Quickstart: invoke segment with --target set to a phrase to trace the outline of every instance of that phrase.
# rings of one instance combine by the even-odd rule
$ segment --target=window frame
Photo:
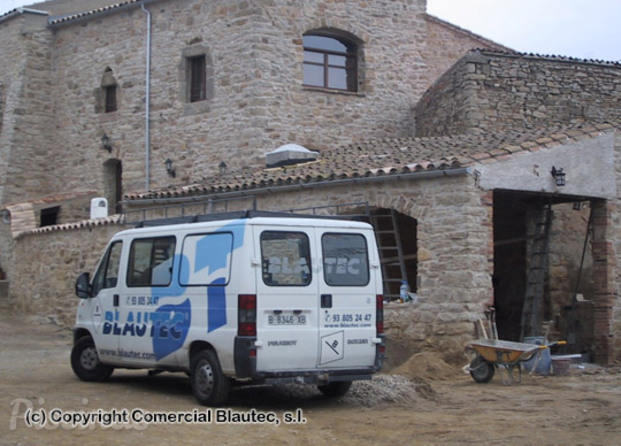
[[[127,288],[164,287],[169,287],[172,282],[175,252],[177,241],[175,235],[166,235],[164,236],[142,237],[136,238],[131,241],[129,254],[127,264],[127,272],[125,280]],[[149,256],[149,263],[143,274],[148,271],[148,283],[136,283],[134,275],[136,265],[135,248],[137,242],[147,242],[151,241],[151,246]],[[154,265],[154,259],[155,249],[158,241],[167,240],[172,240],[168,247],[171,252],[170,256],[166,260]],[[153,279],[153,270],[167,261],[170,259],[169,276],[167,284],[160,283],[154,284]]]
[[[117,240],[112,242],[106,251],[95,273],[91,284],[92,288],[91,292],[94,297],[103,289],[114,288],[118,285],[118,281],[121,269],[121,264],[123,245],[123,240]],[[110,260],[113,254],[117,252],[114,248],[119,247],[118,254],[118,261],[116,275],[116,279],[114,283],[109,283],[110,264]]]
[[[53,226],[59,224],[59,218],[61,210],[61,206],[52,206],[54,207],[43,208],[40,210],[39,227]]]
[[[110,113],[118,111],[117,89],[117,85],[115,83],[114,85],[110,85],[102,87],[103,88],[104,104],[104,113]]]
[[[207,67],[206,65],[207,59],[205,54],[198,54],[198,55],[187,57],[188,81],[188,99],[191,103],[203,101],[207,100]]]
[[[113,113],[119,110],[119,97],[120,89],[114,75],[113,71],[110,67],[106,67],[102,76],[100,83],[99,90],[96,95],[97,100],[96,111],[98,113],[108,114]]]
[[[349,38],[344,37],[331,33],[311,31],[303,35],[303,49],[304,53],[303,68],[304,79],[306,77],[307,71],[307,67],[320,67],[322,71],[322,85],[306,83],[306,79],[302,82],[305,87],[344,92],[350,92],[354,93],[358,92],[359,69],[359,65],[358,61],[360,49],[360,44]],[[338,51],[327,48],[327,45],[322,47],[318,46],[313,46],[304,42],[306,37],[314,37],[335,40],[346,48],[346,51]],[[345,74],[345,88],[336,87],[331,81],[330,72],[331,69],[344,70]],[[331,62],[331,56],[344,57],[345,61],[344,65],[339,65]],[[307,52],[321,56],[322,62],[308,60],[307,58]]]
[[[365,287],[369,285],[371,278],[371,273],[369,255],[369,248],[367,238],[362,233],[328,232],[323,233],[321,238],[322,258],[323,279],[326,285],[334,287]],[[365,260],[366,282],[353,284],[333,283],[331,276],[337,274],[327,275],[328,268],[326,266],[326,251],[324,241],[327,236],[344,236],[357,237],[363,240],[364,246]]]
[[[312,264],[312,256],[310,238],[307,233],[300,231],[274,230],[265,230],[261,232],[259,239],[261,262],[261,274],[263,283],[267,286],[272,287],[310,287],[313,281]],[[285,238],[279,239],[267,239],[263,237],[267,234],[278,234],[301,235],[301,237],[306,243],[301,247],[307,250],[305,257],[300,253],[300,258],[306,258],[308,271],[308,275],[306,279],[303,283],[294,284],[286,283],[279,283],[272,280],[267,280],[270,274],[266,268],[269,268],[269,263],[265,264],[264,250],[264,246],[263,244],[265,240],[286,240]]]
[[[202,287],[225,286],[229,284],[231,275],[234,241],[235,235],[229,231],[222,231],[218,232],[196,233],[188,234],[184,236],[181,248],[181,255],[178,280],[180,286],[185,287]],[[186,243],[189,238],[196,237],[220,236],[221,235],[226,235],[230,236],[230,249],[227,255],[227,266],[226,264],[227,273],[224,283],[190,283],[189,277],[186,284],[182,279],[182,275],[187,261],[188,267],[195,267],[195,261],[190,262],[187,256]]]
[[[179,65],[179,99],[184,105],[184,115],[188,116],[209,111],[214,97],[215,87],[214,69],[213,62],[209,48],[205,44],[199,43],[201,39],[193,39],[194,43],[182,49],[181,54],[181,59]],[[200,63],[200,70],[197,64],[193,70],[194,63]],[[198,77],[198,81],[192,79]]]

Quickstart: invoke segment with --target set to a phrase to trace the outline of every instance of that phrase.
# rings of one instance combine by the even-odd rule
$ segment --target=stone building
[[[497,308],[500,335],[509,340],[542,333],[546,325],[551,336],[568,337],[575,352],[588,353],[603,364],[621,358],[618,253],[617,211],[621,70],[619,64],[519,54],[426,14],[426,0],[374,1],[266,1],[133,0],[117,3],[92,0],[87,11],[77,9],[81,2],[57,0],[0,16],[1,57],[9,62],[0,67],[0,263],[10,284],[8,302],[21,309],[48,313],[70,324],[73,280],[80,270],[92,269],[109,235],[136,219],[255,207],[268,210],[307,209],[358,216],[374,223],[380,239],[388,300],[396,293],[394,283],[406,278],[419,298],[412,304],[387,303],[387,334],[412,349],[437,349],[456,354],[476,333],[477,324],[490,304]],[[546,227],[548,254],[542,260],[541,299],[534,303],[528,298],[541,230]],[[95,197],[106,197],[111,217],[89,220],[89,202]]]

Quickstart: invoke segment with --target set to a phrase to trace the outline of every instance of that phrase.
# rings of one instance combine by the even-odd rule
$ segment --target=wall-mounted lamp
[[[553,165],[551,172],[550,170],[550,174],[554,177],[556,186],[565,186],[566,183],[565,178],[566,174],[564,173],[563,168],[556,169]]]
[[[221,175],[225,174],[227,170],[228,166],[227,165],[224,161],[221,161],[218,167],[219,167],[219,171]]]
[[[169,158],[167,158],[165,162],[166,171],[169,176],[173,178],[175,178],[176,174],[176,172],[174,168],[173,167],[173,163],[171,159]]]
[[[106,133],[104,133],[101,138],[102,147],[110,153],[111,153],[112,149],[112,146],[109,138]]]

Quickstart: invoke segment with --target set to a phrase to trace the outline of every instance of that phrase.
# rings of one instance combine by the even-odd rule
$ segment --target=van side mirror
[[[77,296],[82,299],[86,299],[91,297],[91,293],[90,276],[88,272],[80,274],[76,282],[75,291]]]

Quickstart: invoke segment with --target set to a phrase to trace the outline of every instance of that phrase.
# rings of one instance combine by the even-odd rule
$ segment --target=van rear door
[[[376,301],[378,277],[379,273],[374,239],[371,231],[353,231],[347,228],[339,229],[327,229],[317,228],[316,240],[321,258],[322,266],[318,279],[320,291],[319,338],[320,346],[318,368],[349,369],[373,366],[375,361],[377,336],[376,327]]]
[[[313,272],[311,257],[311,250],[315,251],[313,227],[268,227],[256,225],[254,229],[255,247],[258,247],[261,264],[261,274],[257,274],[257,370],[264,372],[277,371],[298,371],[315,369],[317,364],[318,338],[318,279]]]

